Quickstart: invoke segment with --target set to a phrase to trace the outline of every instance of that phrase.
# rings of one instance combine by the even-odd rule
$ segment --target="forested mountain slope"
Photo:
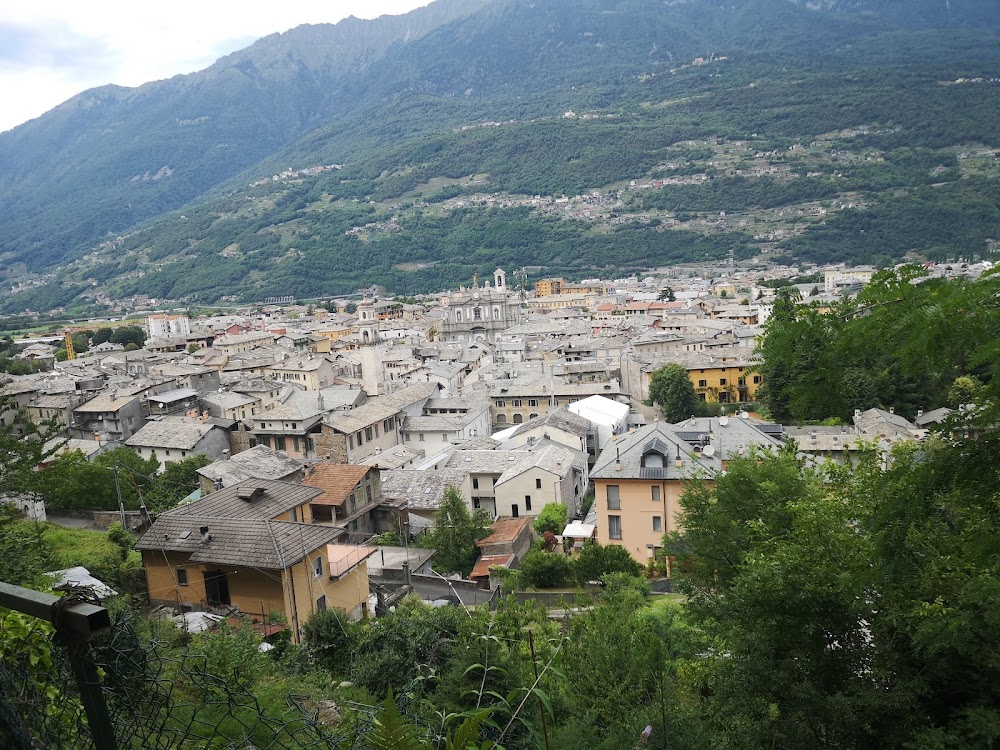
[[[63,305],[85,292],[88,300],[137,293],[179,300],[330,294],[377,282],[397,291],[422,291],[465,278],[482,265],[542,265],[567,274],[615,272],[686,260],[758,255],[784,260],[880,262],[907,256],[946,257],[989,253],[1000,234],[998,149],[1000,145],[1000,7],[991,3],[881,0],[803,3],[786,0],[694,0],[667,4],[625,0],[506,0],[445,4],[440,1],[404,17],[299,29],[269,37],[199,73],[130,90],[97,89],[0,138],[0,272],[30,288],[5,300],[4,310]]]

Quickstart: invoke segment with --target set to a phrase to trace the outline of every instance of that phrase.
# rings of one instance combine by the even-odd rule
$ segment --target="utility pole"
[[[125,510],[120,487],[118,466],[116,462],[113,467],[114,480],[121,519],[122,526],[127,530],[128,529]]]

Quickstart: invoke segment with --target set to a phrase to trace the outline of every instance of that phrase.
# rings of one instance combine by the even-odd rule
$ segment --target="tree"
[[[537,588],[556,588],[565,586],[572,581],[572,567],[568,557],[559,552],[547,552],[534,549],[529,551],[520,564],[518,570],[525,584]]]
[[[956,378],[948,392],[947,402],[950,407],[956,409],[975,402],[982,388],[982,384],[973,376],[961,376]]]
[[[459,572],[464,577],[470,573],[478,556],[478,551],[474,543],[489,534],[491,524],[488,513],[480,509],[474,514],[470,514],[464,499],[455,487],[448,487],[445,491],[436,518],[436,524],[431,543],[437,551],[433,561],[434,567],[442,572]]]
[[[658,370],[653,374],[649,387],[650,399],[662,409],[668,422],[678,422],[699,412],[700,408],[700,403],[686,369],[681,364],[671,363]]]
[[[91,340],[94,346],[103,343],[110,342],[114,329],[109,327],[103,327],[96,330]]]
[[[110,338],[111,343],[120,344],[124,346],[131,344],[135,344],[137,348],[141,348],[146,339],[146,335],[143,329],[137,326],[123,326],[114,330]]]
[[[207,456],[198,454],[188,457],[180,461],[172,461],[166,463],[162,472],[145,492],[144,499],[147,508],[152,511],[158,511],[167,510],[176,506],[178,502],[197,489],[199,485],[199,477],[197,470],[210,464],[211,460]]]
[[[344,308],[345,313],[351,315],[355,314],[357,311],[357,304],[353,302],[348,302]]]
[[[668,287],[662,290],[659,294],[657,299],[660,301],[665,301],[672,302],[676,300],[675,294],[673,289]]]
[[[604,546],[594,540],[585,544],[579,555],[573,562],[573,571],[576,579],[579,584],[600,580],[603,576],[613,573],[623,573],[633,576],[640,576],[643,568],[636,562],[625,548],[619,545],[610,545]]]
[[[990,459],[1000,448],[1000,438],[993,434],[953,444],[934,440],[895,449],[888,469],[875,451],[865,453],[854,468],[832,466],[809,470],[791,450],[733,459],[714,485],[692,483],[681,498],[685,530],[667,543],[677,557],[678,580],[694,623],[719,647],[695,662],[686,677],[687,690],[700,701],[717,745],[816,748],[818,736],[829,747],[938,747],[987,746],[996,738],[1000,709],[1000,687],[994,666],[1000,650],[1000,614],[995,581],[1000,569],[993,542],[1000,534],[1000,515],[994,502],[1000,487],[1000,468]]]
[[[4,491],[18,493],[32,489],[36,467],[52,454],[57,448],[45,449],[45,443],[59,433],[59,426],[52,421],[38,425],[31,420],[26,409],[20,407],[8,396],[0,394],[0,488]]]
[[[554,534],[561,534],[565,528],[567,523],[568,511],[567,507],[561,503],[555,502],[546,504],[534,521],[534,528],[536,533],[541,535],[547,532]]]
[[[45,572],[54,568],[54,558],[50,545],[44,537],[42,524],[21,521],[20,514],[11,506],[0,503],[0,581],[22,586],[41,588],[46,587]]]

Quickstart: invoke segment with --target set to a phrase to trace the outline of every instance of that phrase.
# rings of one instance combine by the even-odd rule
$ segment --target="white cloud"
[[[175,0],[164,4],[114,0],[84,3],[77,0],[14,1],[0,5],[0,131],[7,130],[48,110],[83,90],[110,83],[131,86],[205,68],[219,57],[247,46],[252,40],[306,23],[333,23],[351,15],[364,18],[401,13],[426,4],[429,0],[294,0],[287,2],[251,2]]]

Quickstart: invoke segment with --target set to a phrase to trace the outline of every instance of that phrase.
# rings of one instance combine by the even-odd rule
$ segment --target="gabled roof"
[[[460,488],[469,472],[459,469],[443,468],[439,470],[430,470],[424,471],[412,469],[383,470],[381,491],[384,499],[390,501],[395,505],[407,504],[409,508],[417,510],[438,510],[445,490],[450,487]]]
[[[303,484],[321,490],[322,494],[312,499],[311,504],[341,506],[348,497],[369,472],[378,471],[375,467],[367,465],[358,465],[338,464],[322,462],[314,465],[310,473],[303,480]]]
[[[129,446],[156,449],[161,448],[166,449],[191,450],[217,426],[213,424],[192,419],[181,418],[177,419],[164,418],[148,422],[129,438],[124,443]]]
[[[511,437],[530,431],[539,427],[551,427],[581,437],[586,437],[590,427],[589,420],[564,408],[549,411],[522,424],[517,426]]]
[[[314,498],[321,494],[321,490],[305,485],[281,481],[258,479],[250,479],[217,491],[193,503],[179,507],[159,516],[179,516],[186,515],[227,519],[273,519],[297,506],[310,502]],[[240,489],[258,489],[262,491],[252,500],[244,500],[239,497]]]
[[[181,515],[171,513],[160,516],[134,546],[138,550],[189,553],[188,562],[222,565],[232,565],[275,570],[282,570],[300,561],[311,553],[333,542],[343,534],[344,530],[331,526],[272,521],[265,519],[238,519],[188,514]],[[207,529],[208,540],[201,533],[202,528]]]
[[[386,395],[372,398],[361,405],[347,412],[330,414],[324,420],[325,424],[338,432],[352,433],[397,414],[404,409],[420,401],[424,401],[437,393],[438,387],[436,383],[418,383]]]
[[[219,480],[224,488],[250,479],[259,479],[282,480],[301,470],[304,463],[262,443],[252,448],[233,455],[229,458],[216,461],[209,465],[197,470],[198,474],[214,482]]]

